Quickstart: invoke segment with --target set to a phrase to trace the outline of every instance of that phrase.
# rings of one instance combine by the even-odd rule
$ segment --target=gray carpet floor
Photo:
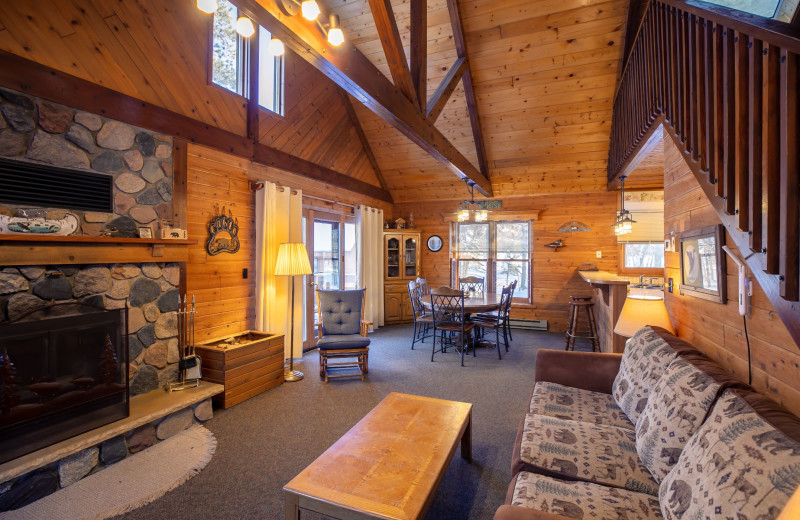
[[[204,470],[185,484],[150,504],[119,518],[130,519],[280,519],[284,516],[282,487],[346,432],[390,392],[400,392],[473,403],[473,462],[468,464],[456,451],[427,515],[426,520],[490,520],[496,508],[503,503],[510,479],[510,457],[517,427],[523,416],[533,383],[535,353],[540,348],[563,349],[563,333],[515,331],[510,350],[499,361],[495,350],[478,348],[476,357],[468,357],[463,368],[458,353],[436,354],[435,362],[431,362],[430,340],[410,351],[411,325],[397,325],[382,328],[371,335],[370,372],[365,382],[355,379],[340,379],[325,383],[318,378],[317,351],[306,353],[303,362],[295,365],[307,375],[302,382],[287,383],[226,410],[215,410],[215,417],[206,424],[219,441],[216,454]]]

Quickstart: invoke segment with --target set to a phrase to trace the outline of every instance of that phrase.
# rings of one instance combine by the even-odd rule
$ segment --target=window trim
[[[512,305],[532,305],[534,288],[533,277],[533,262],[534,258],[533,245],[533,220],[490,220],[483,223],[467,222],[463,224],[472,224],[489,225],[489,258],[481,259],[467,258],[453,255],[451,246],[459,240],[459,227],[461,223],[453,223],[456,229],[455,238],[450,240],[451,248],[450,276],[452,286],[457,288],[458,284],[460,262],[464,261],[485,262],[487,275],[485,282],[486,286],[486,292],[494,294],[496,290],[496,283],[495,274],[498,261],[512,261],[527,262],[527,268],[529,292],[525,297],[515,296],[512,300]],[[523,223],[528,225],[528,260],[497,260],[496,228],[498,223]]]
[[[665,256],[665,266],[661,268],[629,268],[625,266],[625,244],[646,243],[657,243],[655,242],[636,241],[634,242],[619,242],[618,245],[619,271],[618,269],[619,274],[628,275],[639,275],[664,276],[666,265],[666,253]]]

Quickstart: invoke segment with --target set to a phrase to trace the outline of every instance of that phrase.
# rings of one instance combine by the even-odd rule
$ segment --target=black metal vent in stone
[[[112,213],[113,209],[113,178],[109,175],[19,161],[0,159],[0,202],[46,208],[59,208]]]

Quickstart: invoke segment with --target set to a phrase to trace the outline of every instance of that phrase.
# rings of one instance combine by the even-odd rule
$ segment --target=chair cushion
[[[336,350],[362,348],[367,347],[370,343],[370,339],[359,334],[350,334],[346,335],[337,335],[325,336],[318,341],[317,345],[320,350]]]
[[[342,334],[356,334],[360,333],[361,312],[364,293],[364,289],[358,290],[333,291],[319,290],[319,307],[321,311],[323,336]]]
[[[663,518],[657,498],[647,494],[584,482],[570,482],[528,472],[520,472],[515,479],[511,504],[575,519],[616,519],[659,520]]]
[[[619,406],[634,425],[644,408],[651,390],[664,372],[669,362],[677,356],[675,350],[658,334],[647,326],[639,330],[628,342],[624,351],[619,370],[612,386],[612,395]]]
[[[628,429],[602,425],[598,426],[589,423],[528,414],[524,421],[517,469],[575,480],[581,480],[653,495],[658,494],[658,484],[641,462],[636,452],[635,432]]]
[[[664,516],[669,519],[688,518],[776,518],[800,483],[800,444],[762,418],[746,401],[730,390],[726,390],[714,406],[708,418],[687,443],[677,463],[660,484],[659,496]]]
[[[686,443],[702,423],[715,400],[721,385],[710,376],[697,368],[687,360],[677,358],[671,362],[651,392],[646,405],[636,424],[636,446],[640,459],[659,483],[677,462]]]
[[[539,381],[535,384],[529,408],[529,413],[602,425],[614,426],[634,430],[634,426],[618,406],[611,394],[596,392],[574,388],[555,383]]]

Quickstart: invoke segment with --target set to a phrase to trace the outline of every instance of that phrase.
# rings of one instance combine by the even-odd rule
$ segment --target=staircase
[[[800,154],[800,31],[790,25],[699,1],[687,0],[651,0],[630,51],[615,100],[608,168],[610,187],[631,170],[632,160],[661,123],[677,145],[753,273],[800,348]]]

